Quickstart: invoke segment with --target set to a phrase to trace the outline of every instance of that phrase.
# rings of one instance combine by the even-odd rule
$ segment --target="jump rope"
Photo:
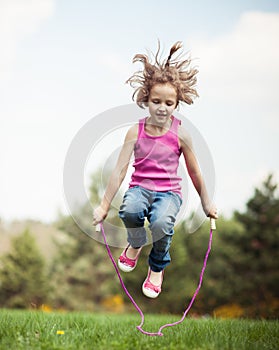
[[[216,230],[215,220],[211,218],[210,221],[210,232],[208,246],[204,259],[203,266],[201,271],[198,285],[194,294],[192,298],[181,319],[175,322],[162,325],[159,329],[157,333],[148,332],[143,330],[144,320],[144,315],[142,311],[128,291],[124,283],[119,270],[115,261],[112,255],[111,251],[107,242],[105,231],[102,223],[96,225],[96,231],[101,231],[106,248],[110,259],[115,269],[119,279],[121,285],[124,291],[129,298],[133,305],[139,313],[141,317],[141,324],[135,327],[142,333],[149,336],[163,336],[162,330],[165,328],[174,326],[179,324],[183,322],[185,318],[192,306],[197,296],[202,284],[204,274],[206,267],[209,254],[211,250],[212,240],[213,234],[213,230]]]

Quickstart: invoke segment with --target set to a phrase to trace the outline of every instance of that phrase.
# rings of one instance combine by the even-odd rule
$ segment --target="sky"
[[[0,119],[0,218],[5,221],[29,219],[51,222],[57,218],[58,213],[67,213],[63,185],[63,169],[66,155],[72,141],[87,122],[104,111],[131,103],[132,89],[124,82],[139,67],[132,64],[134,54],[156,51],[159,38],[165,55],[175,41],[183,41],[184,52],[189,52],[199,71],[197,88],[200,96],[191,106],[181,106],[179,112],[189,119],[206,141],[214,162],[216,181],[215,201],[220,214],[230,216],[234,210],[244,210],[246,201],[252,196],[255,186],[259,186],[269,173],[273,173],[279,183],[279,123],[278,119],[279,103],[278,95],[279,87],[279,2],[266,0],[242,1],[199,1],[177,0],[143,1],[139,2],[121,1],[11,0],[0,0]],[[102,138],[102,147],[91,153],[85,172],[85,187],[87,177],[122,143],[125,134],[122,129],[113,131]],[[111,120],[106,120],[108,131]]]

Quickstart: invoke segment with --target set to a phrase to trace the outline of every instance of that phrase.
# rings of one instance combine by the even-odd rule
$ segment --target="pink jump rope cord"
[[[141,323],[136,328],[142,333],[146,335],[153,336],[163,336],[162,330],[167,327],[171,327],[179,324],[183,322],[187,314],[192,306],[199,291],[202,285],[203,277],[206,267],[209,254],[211,249],[213,232],[216,229],[215,224],[215,220],[211,219],[210,222],[210,227],[211,225],[208,247],[205,256],[202,269],[200,274],[199,283],[197,288],[190,302],[181,319],[176,322],[163,325],[160,327],[157,333],[153,333],[149,332],[143,330],[142,327],[144,323],[144,315],[142,311],[128,291],[123,281],[116,263],[113,257],[108,244],[102,222],[100,226],[105,245],[109,256],[113,264],[119,279],[122,287],[124,291],[129,298],[136,309],[139,313],[141,317]],[[99,230],[99,227],[96,227],[96,231]]]

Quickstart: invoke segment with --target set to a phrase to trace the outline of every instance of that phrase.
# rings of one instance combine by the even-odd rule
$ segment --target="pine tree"
[[[238,271],[243,276],[242,282],[239,286],[239,293],[246,296],[243,301],[249,309],[252,316],[258,316],[275,317],[279,306],[279,199],[277,191],[277,185],[273,181],[273,176],[269,175],[260,188],[256,188],[253,196],[247,203],[246,211],[242,213],[236,212],[235,217],[243,226],[245,230],[245,234],[239,238],[237,243],[241,249],[241,257],[236,267]]]

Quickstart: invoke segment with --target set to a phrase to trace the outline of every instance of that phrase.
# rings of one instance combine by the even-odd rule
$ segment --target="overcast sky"
[[[56,219],[58,211],[66,212],[63,190],[63,166],[69,145],[79,130],[96,115],[111,108],[131,103],[132,90],[124,81],[139,67],[133,67],[132,58],[137,53],[146,53],[147,48],[156,52],[158,38],[165,52],[178,40],[183,42],[185,51],[189,51],[199,69],[198,84],[199,99],[195,100],[194,105],[181,107],[179,112],[191,121],[206,141],[213,158],[216,174],[216,202],[220,213],[230,216],[234,209],[242,210],[254,187],[260,184],[270,171],[279,179],[279,123],[278,118],[279,64],[279,2],[266,0],[232,1],[202,1],[174,0],[170,2],[164,0],[132,2],[126,1],[6,0],[0,0],[0,116],[1,120],[0,137],[0,219],[7,220],[29,218],[48,221]],[[124,140],[117,133],[103,140],[102,160]],[[93,172],[92,163],[88,171]]]

